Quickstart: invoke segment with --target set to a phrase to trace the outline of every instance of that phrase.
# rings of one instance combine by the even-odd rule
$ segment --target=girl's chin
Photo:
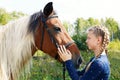
[[[87,46],[89,47],[87,48],[91,50],[91,47]]]
[[[87,48],[90,50],[92,50],[92,48],[90,47]]]

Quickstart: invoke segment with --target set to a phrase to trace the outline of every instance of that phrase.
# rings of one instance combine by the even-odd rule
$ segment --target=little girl
[[[60,45],[60,47],[58,49],[58,53],[63,61],[64,61],[68,72],[72,80],[108,80],[110,75],[110,66],[107,56],[107,50],[106,48],[109,42],[109,32],[107,28],[103,26],[96,26],[89,28],[87,31],[87,37],[86,41],[88,48],[94,52],[94,57],[92,58],[91,59],[86,66],[82,71],[78,71],[75,69],[71,60],[72,56],[70,51],[66,49],[64,45]]]

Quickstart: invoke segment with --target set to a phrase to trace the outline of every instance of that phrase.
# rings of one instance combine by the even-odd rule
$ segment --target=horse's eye
[[[55,31],[60,32],[62,30],[58,27],[54,27],[54,29]]]

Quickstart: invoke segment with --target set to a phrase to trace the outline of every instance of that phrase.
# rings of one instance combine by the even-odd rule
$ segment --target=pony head
[[[29,28],[30,26],[29,30],[34,30],[33,33],[34,31],[35,44],[39,49],[43,51],[47,54],[61,62],[62,62],[62,61],[59,56],[57,52],[57,47],[60,45],[65,45],[67,49],[69,49],[71,51],[72,55],[72,60],[74,64],[75,67],[78,68],[82,61],[82,59],[80,55],[80,52],[77,46],[74,42],[70,36],[67,32],[65,28],[59,19],[55,12],[53,8],[53,4],[54,3],[50,2],[44,7],[43,12],[42,11],[33,15],[31,18],[32,23],[32,27],[30,24]],[[36,20],[32,20],[34,19],[36,18]],[[36,25],[36,29],[35,27]]]

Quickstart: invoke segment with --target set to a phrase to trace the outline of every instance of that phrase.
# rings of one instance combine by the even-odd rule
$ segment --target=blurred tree
[[[14,11],[10,13],[10,16],[12,20],[14,20],[27,15],[28,14],[23,14],[25,13],[19,12]]]
[[[76,43],[79,49],[82,50],[86,50],[87,48],[85,41],[86,41],[86,36],[85,32],[89,24],[90,23],[86,20],[82,18],[78,18],[75,23],[75,33],[73,37],[72,37]]]
[[[88,19],[89,25],[88,26],[100,25],[100,23],[98,19],[95,19],[91,17]]]
[[[22,12],[18,12],[14,11],[10,13],[8,12],[6,12],[6,10],[2,8],[0,8],[0,24],[3,25],[7,24],[9,21],[17,19],[26,15],[28,15],[23,13]]]
[[[70,35],[71,37],[74,33],[74,26],[68,22],[64,21],[63,24],[63,25],[66,29],[67,31]]]
[[[91,18],[86,19],[86,20],[82,18],[78,18],[75,23],[75,31],[77,35],[78,35],[85,32],[88,27],[96,25],[100,25],[100,21],[98,19],[94,19],[90,17]]]
[[[4,25],[4,24],[8,23],[9,19],[10,21],[10,16],[6,11],[5,9],[1,8],[0,9],[0,24]]]
[[[84,33],[84,29],[87,25],[87,23],[85,19],[81,18],[77,18],[77,20],[75,22],[75,32],[78,36],[79,38],[79,36],[83,31]]]
[[[120,39],[120,30],[117,22],[112,18],[106,18],[105,24],[106,28],[107,26],[109,30],[111,35],[111,40],[116,39]]]

